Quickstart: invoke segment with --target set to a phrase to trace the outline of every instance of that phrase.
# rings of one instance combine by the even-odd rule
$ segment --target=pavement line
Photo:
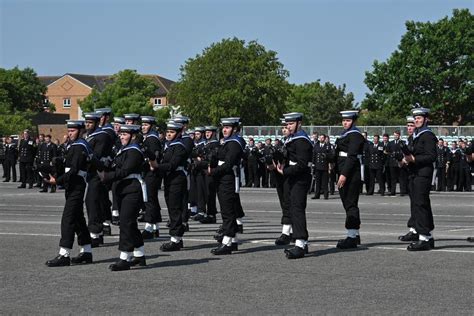
[[[0,235],[36,236],[53,237],[60,237],[60,234],[42,234],[20,233],[16,233],[0,232]],[[459,253],[463,253],[474,254],[474,249],[473,251],[463,250],[441,249],[434,249],[430,252],[438,252]],[[253,240],[245,241],[242,243],[259,244],[263,244],[274,245],[274,240],[266,239],[268,240]],[[376,247],[370,247],[370,249],[389,250],[407,251],[406,248],[394,247],[374,246]],[[310,239],[309,244],[311,247],[315,246],[317,247],[334,248],[334,245],[324,244],[312,242]],[[202,239],[190,238],[185,238],[185,241],[198,242],[204,242],[215,243],[215,240]],[[118,239],[120,236],[107,236],[106,239]],[[165,237],[155,238],[158,240],[168,240],[169,238]],[[322,238],[321,236],[317,238]],[[364,244],[361,245],[364,246]]]
[[[469,227],[471,228],[463,228],[457,229],[447,230],[447,232],[463,231],[465,231],[474,230],[474,227]]]

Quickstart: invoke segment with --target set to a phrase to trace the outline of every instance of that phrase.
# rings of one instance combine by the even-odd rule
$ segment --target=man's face
[[[396,133],[393,134],[395,140],[399,140],[400,136],[400,134]]]
[[[457,147],[457,143],[453,142],[451,145],[452,150],[453,149],[456,149]]]
[[[271,140],[269,139],[268,138],[265,142],[266,145],[269,146],[271,145]]]
[[[464,142],[459,142],[459,145],[461,149],[464,149],[466,147],[466,143]]]
[[[313,133],[312,141],[313,140],[314,141],[318,140],[318,137],[319,139],[318,133]]]
[[[281,127],[281,131],[283,136],[287,137],[289,135],[287,126],[285,125]]]
[[[349,129],[352,124],[353,120],[352,119],[344,118],[342,121],[342,125],[345,130]]]
[[[412,123],[408,123],[407,126],[407,131],[409,135],[413,135],[415,129],[415,125]]]
[[[368,133],[364,132],[362,134],[365,140],[366,139],[367,140],[368,135],[366,134]]]
[[[68,131],[68,136],[71,141],[74,141],[78,139],[79,137],[79,129],[73,128],[69,128]]]
[[[147,123],[142,123],[142,128],[141,126],[142,132],[143,134],[147,134],[149,133],[151,128],[151,124]]]
[[[389,139],[388,136],[383,136],[383,142],[387,143]]]
[[[422,116],[419,115],[414,117],[415,121],[415,124],[416,128],[421,128],[423,125],[425,121],[425,118]]]
[[[24,139],[28,139],[29,137],[29,133],[27,132],[23,132],[23,137]]]
[[[300,123],[295,121],[291,122],[288,122],[287,125],[288,132],[289,134],[293,134],[297,132],[298,127]]]
[[[323,135],[319,136],[319,141],[322,143],[326,142],[325,141],[325,137],[326,136]]]
[[[438,144],[440,147],[444,146],[444,141],[442,140],[440,140],[439,139]]]
[[[373,141],[376,145],[379,141],[379,136],[374,136]]]
[[[231,126],[223,126],[222,129],[223,136],[227,138],[228,137],[232,135],[233,127]]]
[[[44,142],[44,136],[43,135],[39,135],[38,139],[39,139],[40,142]]]
[[[11,137],[7,137],[5,141],[7,144],[10,144],[12,141]]]
[[[250,146],[254,146],[254,140],[249,140],[249,144]]]
[[[177,134],[177,132],[178,131],[169,129],[167,130],[166,131],[166,139],[167,141],[171,141],[175,139]]]
[[[51,143],[51,138],[49,137],[45,137],[45,141],[47,144]]]
[[[202,133],[200,132],[195,132],[195,140],[197,141],[201,140],[202,136]]]
[[[96,122],[92,120],[86,120],[85,123],[86,130],[89,132],[91,132],[95,130],[95,126]]]
[[[134,125],[135,121],[132,119],[126,119],[125,122],[126,125]]]
[[[124,146],[128,145],[131,139],[131,135],[130,133],[122,132],[120,134],[120,139],[122,146]]]
[[[121,124],[117,123],[115,123],[113,124],[114,130],[117,134],[119,133]]]
[[[208,140],[212,138],[213,134],[213,131],[205,131],[205,136],[207,140],[208,138]]]

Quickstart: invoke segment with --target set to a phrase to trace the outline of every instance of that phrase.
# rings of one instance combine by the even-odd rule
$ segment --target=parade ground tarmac
[[[0,183],[0,315],[19,314],[146,314],[171,315],[194,314],[217,315],[237,314],[266,315],[301,314],[364,315],[394,314],[417,315],[472,315],[474,308],[474,244],[466,241],[467,236],[474,236],[474,193],[432,193],[431,200],[435,222],[436,249],[428,252],[408,252],[405,244],[398,241],[397,236],[407,232],[406,224],[409,214],[409,197],[360,196],[362,246],[355,250],[342,251],[335,249],[336,241],[344,236],[345,214],[337,193],[328,200],[312,200],[308,197],[307,217],[310,236],[309,254],[301,260],[286,260],[283,247],[274,246],[274,240],[281,232],[279,203],[274,189],[242,189],[241,198],[246,215],[239,251],[227,256],[214,256],[209,252],[216,244],[212,237],[221,220],[218,214],[218,224],[205,225],[190,221],[190,232],[184,236],[184,250],[165,254],[158,249],[168,237],[167,230],[163,222],[160,238],[146,243],[147,267],[112,273],[107,267],[118,258],[118,227],[113,226],[113,236],[105,238],[105,246],[93,249],[94,264],[53,268],[46,267],[44,262],[57,254],[60,235],[60,223],[64,199],[64,190],[54,194],[38,193],[38,189],[17,189],[18,183]],[[165,222],[168,215],[161,190],[159,195]],[[73,255],[79,250],[75,244]]]

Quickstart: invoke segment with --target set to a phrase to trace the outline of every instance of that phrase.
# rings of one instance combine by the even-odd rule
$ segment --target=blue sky
[[[362,100],[367,90],[364,83],[365,71],[370,70],[374,59],[385,60],[396,48],[404,32],[406,20],[434,21],[452,13],[452,8],[469,8],[473,11],[473,1],[414,0],[308,1],[256,0],[252,1],[182,0],[169,1],[121,0],[68,0],[0,0],[0,66],[4,68],[19,67],[32,67],[41,75],[60,75],[67,72],[90,74],[112,74],[126,68],[136,69],[141,73],[158,74],[173,80],[179,79],[179,68],[187,58],[193,57],[212,43],[233,36],[246,40],[256,40],[267,48],[278,52],[278,57],[290,74],[289,81],[293,83],[304,83],[318,80],[347,85],[347,90],[353,92],[358,102]]]

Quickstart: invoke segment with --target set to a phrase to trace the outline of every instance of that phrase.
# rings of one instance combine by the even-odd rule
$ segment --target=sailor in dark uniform
[[[446,191],[446,170],[448,159],[449,154],[449,150],[448,148],[444,146],[444,141],[441,137],[438,142],[437,151],[436,172],[437,184],[436,189],[438,192],[441,191]]]
[[[159,236],[159,224],[162,220],[161,213],[161,209],[158,198],[158,184],[159,179],[156,172],[150,169],[148,163],[145,167],[144,180],[147,187],[148,201],[144,204],[145,210],[144,219],[145,223],[145,227],[142,233],[143,239],[152,239]],[[141,116],[142,128],[142,134],[144,139],[143,144],[143,148],[145,153],[145,157],[151,160],[155,160],[160,161],[161,159],[162,145],[158,134],[154,129],[156,122],[155,116]]]
[[[359,229],[360,227],[360,214],[358,204],[362,174],[361,176],[361,159],[364,146],[364,138],[355,124],[358,114],[357,110],[341,111],[342,119],[342,123],[344,130],[340,137],[336,141],[336,151],[337,167],[339,175],[339,179],[337,185],[342,203],[346,212],[345,228],[347,229],[347,238],[338,241],[337,248],[344,249],[356,248],[360,241]]]
[[[434,166],[437,157],[437,153],[436,149],[437,139],[431,130],[427,127],[429,110],[421,107],[411,110],[415,120],[415,130],[413,138],[413,148],[410,154],[404,153],[404,163],[413,168],[413,180],[409,189],[412,197],[413,216],[416,233],[418,234],[419,240],[410,244],[407,249],[411,251],[429,250],[434,248],[434,240],[432,234],[434,227],[434,222],[429,197]]]
[[[132,113],[126,113],[128,114],[124,114],[125,124],[128,125],[138,125],[140,121],[140,114]]]
[[[152,169],[156,172],[164,175],[164,194],[169,216],[169,229],[170,241],[161,245],[160,249],[165,252],[174,251],[179,251],[183,246],[183,242],[182,238],[185,232],[185,227],[183,223],[183,199],[187,191],[187,167],[188,152],[181,136],[183,125],[170,120],[167,124],[166,136],[166,140],[164,148],[162,163],[151,159],[149,162]]]
[[[385,188],[383,181],[384,154],[384,148],[383,144],[379,140],[379,135],[374,135],[373,140],[368,149],[368,166],[370,174],[369,187],[367,195],[373,195],[374,193],[375,183],[376,179],[379,186],[379,192],[383,197]]]
[[[280,236],[275,241],[275,245],[287,245],[291,243],[292,237],[292,226],[291,215],[289,209],[288,201],[285,198],[285,184],[288,185],[287,178],[282,174],[277,171],[276,174],[276,188],[282,213],[281,223],[282,227],[282,232]],[[274,164],[276,170],[279,163],[281,165],[286,165],[287,156],[287,152],[286,147],[282,146],[277,150],[281,154],[274,158]],[[286,119],[282,118],[281,121],[281,130],[283,137],[283,143],[287,143],[286,142],[289,136]]]
[[[114,117],[113,124],[113,128],[116,135],[115,142],[112,148],[112,154],[113,158],[118,153],[122,146],[119,135],[120,131],[120,127],[125,124],[125,119],[122,117]],[[117,203],[115,191],[116,187],[116,183],[115,182],[111,184],[112,198],[112,210],[111,223],[114,225],[119,225],[119,214],[118,205]]]
[[[203,150],[204,154],[203,159],[199,161],[197,168],[205,171],[204,177],[205,185],[205,195],[202,208],[205,212],[204,217],[200,219],[200,223],[205,224],[212,224],[216,223],[216,216],[217,212],[216,201],[217,197],[216,184],[213,177],[207,174],[208,167],[215,168],[218,164],[217,154],[219,146],[219,141],[216,135],[217,131],[217,127],[213,126],[205,126],[205,142]]]
[[[172,118],[172,122],[173,121],[183,126],[181,133],[181,142],[185,147],[187,155],[186,171],[187,183],[187,189],[184,196],[182,200],[183,205],[182,208],[183,211],[182,216],[182,221],[185,231],[189,231],[188,221],[190,216],[190,208],[189,193],[191,181],[190,177],[191,157],[194,146],[194,142],[193,138],[187,131],[188,125],[190,121],[188,117],[180,115]]]
[[[30,138],[29,130],[25,130],[23,133],[23,137],[20,141],[18,148],[19,154],[19,161],[20,179],[21,185],[17,188],[26,188],[27,182],[31,190],[33,187],[34,176],[33,171],[33,165],[35,158],[37,147],[34,139]]]
[[[143,152],[137,142],[137,137],[142,127],[138,125],[122,125],[120,131],[120,136],[122,147],[114,159],[112,171],[104,171],[98,172],[102,182],[107,183],[118,182],[116,189],[118,207],[120,211],[120,230],[119,243],[120,257],[117,262],[109,266],[109,270],[116,271],[129,270],[131,266],[146,266],[143,238],[138,228],[137,217],[142,203],[147,200],[146,186],[141,175],[143,170],[144,158]]]
[[[329,189],[328,184],[329,176],[328,172],[329,168],[329,162],[331,158],[331,150],[330,145],[325,142],[326,135],[322,134],[321,133],[319,141],[314,145],[313,152],[313,169],[315,181],[315,193],[312,199],[319,199],[322,192],[325,200],[329,199]]]
[[[87,135],[86,139],[92,148],[94,153],[94,159],[89,167],[88,184],[85,202],[88,215],[88,225],[92,240],[92,246],[97,247],[103,243],[103,225],[106,215],[106,205],[105,201],[108,200],[108,189],[100,180],[96,171],[102,171],[107,166],[103,161],[108,161],[112,151],[113,141],[108,133],[102,130],[99,126],[100,115],[95,113],[84,113],[86,125]]]
[[[211,251],[214,255],[225,255],[230,254],[237,249],[237,245],[236,235],[239,231],[237,219],[240,215],[240,209],[235,205],[240,205],[239,193],[240,187],[240,165],[245,147],[245,141],[238,134],[240,123],[240,118],[221,118],[222,131],[224,138],[223,142],[218,151],[218,166],[213,169],[210,165],[208,169],[208,174],[214,177],[217,187],[217,194],[219,201],[223,223],[221,229],[218,239],[220,243],[219,246]]]
[[[51,135],[45,135],[45,141],[39,146],[38,155],[38,165],[37,167],[41,177],[43,180],[42,189],[38,192],[48,192],[48,182],[44,181],[44,177],[52,173],[53,173],[53,160],[57,154],[57,146],[51,142]],[[51,193],[54,193],[56,190],[56,185],[51,185]]]
[[[50,175],[48,182],[52,185],[58,184],[65,187],[65,195],[66,201],[63,212],[61,222],[61,238],[59,244],[60,248],[58,256],[46,262],[46,265],[50,267],[61,266],[69,266],[71,262],[77,264],[88,263],[92,263],[92,256],[91,237],[84,217],[83,208],[84,196],[87,182],[87,165],[92,155],[92,149],[86,141],[81,137],[85,130],[85,121],[73,120],[67,121],[68,134],[70,141],[67,150],[65,161],[65,173],[57,179]],[[74,243],[74,236],[77,235],[80,253],[77,257],[70,259],[70,253]]]
[[[192,220],[199,221],[204,218],[206,209],[206,193],[205,174],[207,171],[207,167],[200,163],[205,157],[204,148],[206,143],[205,134],[204,136],[205,130],[203,126],[198,126],[194,128],[195,137],[194,140],[194,146],[192,154],[191,180],[190,193],[190,198],[191,214],[195,214]]]
[[[409,230],[407,234],[398,237],[399,241],[408,242],[418,241],[419,237],[415,228],[414,215],[414,197],[410,189],[413,184],[413,180],[415,176],[414,168],[413,164],[408,166],[402,158],[401,165],[407,168],[408,172],[408,190],[410,201],[410,217],[407,223],[407,226]],[[408,150],[411,151],[413,150],[413,140],[415,128],[415,121],[413,116],[406,116],[407,128],[407,132],[408,136],[407,141]]]
[[[313,144],[307,134],[302,128],[303,115],[301,113],[293,112],[284,115],[289,135],[285,143],[285,147],[287,152],[287,160],[284,165],[278,164],[276,170],[285,177],[284,190],[284,200],[288,207],[291,218],[291,227],[295,241],[295,247],[291,248],[285,250],[286,258],[291,259],[303,258],[308,251],[308,234],[306,216],[307,194],[311,184],[311,164],[313,149]]]

